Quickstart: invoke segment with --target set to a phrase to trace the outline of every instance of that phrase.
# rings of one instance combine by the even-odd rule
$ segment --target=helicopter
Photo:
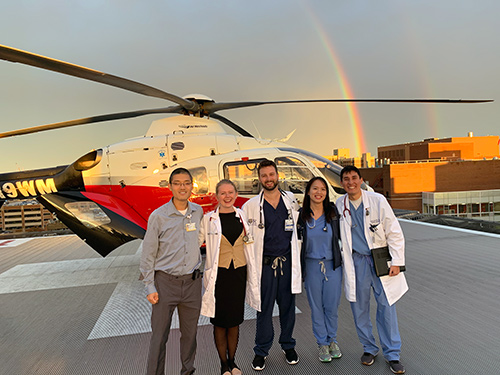
[[[231,109],[276,104],[363,102],[436,103],[479,103],[493,100],[436,99],[325,99],[231,102],[216,102],[205,95],[195,94],[181,97],[138,82],[7,46],[0,45],[0,59],[43,69],[111,86],[146,96],[159,98],[175,103],[167,107],[115,113],[44,125],[0,133],[0,138],[4,138],[86,124],[130,118],[153,114],[177,114],[173,116],[153,121],[145,135],[92,150],[71,164],[49,168],[0,174],[0,205],[9,200],[34,198],[104,258],[122,244],[144,237],[149,216],[154,210],[171,199],[172,194],[168,187],[169,174],[177,167],[187,168],[193,176],[193,193],[190,200],[202,206],[206,213],[217,206],[214,188],[221,178],[233,180],[240,194],[235,205],[239,206],[260,191],[257,172],[258,163],[265,159],[273,160],[277,165],[282,188],[293,192],[301,200],[308,180],[315,176],[322,176],[329,184],[330,198],[334,200],[345,192],[340,183],[340,166],[327,159],[308,151],[291,147],[280,140],[269,140],[257,138],[235,123],[216,112]],[[236,135],[226,133],[222,124],[234,130]]]

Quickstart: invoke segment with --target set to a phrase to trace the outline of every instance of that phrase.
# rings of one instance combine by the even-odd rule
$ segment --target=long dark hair
[[[323,207],[326,221],[329,223],[336,217],[336,213],[330,202],[328,185],[325,179],[321,177],[317,176],[309,180],[306,186],[303,205],[301,212],[301,217],[305,223],[312,217],[313,213],[311,209],[311,200],[309,194],[312,185],[315,181],[320,180],[324,185],[326,189],[326,194],[325,198],[323,202]]]

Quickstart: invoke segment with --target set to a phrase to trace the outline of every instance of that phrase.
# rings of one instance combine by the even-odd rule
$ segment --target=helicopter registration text
[[[20,198],[35,197],[40,195],[58,192],[53,178],[47,178],[45,179],[40,179],[24,181],[8,182],[3,184],[0,190],[0,199],[13,198],[11,199]]]

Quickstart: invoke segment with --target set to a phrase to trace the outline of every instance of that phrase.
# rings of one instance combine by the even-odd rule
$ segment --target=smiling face
[[[354,171],[350,171],[343,174],[342,181],[341,180],[342,186],[348,195],[350,200],[356,200],[360,198],[362,193],[361,192],[361,186],[364,180]]]
[[[276,189],[278,185],[278,177],[279,179],[276,169],[272,166],[265,166],[267,167],[262,167],[259,172],[259,180],[263,188],[268,191],[272,191]]]
[[[228,183],[224,183],[217,188],[216,197],[220,207],[220,211],[222,212],[226,211],[227,212],[233,211],[233,207],[238,194],[236,190],[232,184]]]
[[[172,178],[172,182],[168,184],[171,191],[174,199],[178,201],[183,202],[187,201],[191,195],[193,188],[192,181],[190,175],[183,173],[177,173]]]
[[[311,203],[321,204],[325,199],[327,194],[327,188],[323,182],[324,181],[322,181],[318,179],[313,182],[308,193],[309,197],[310,197]]]

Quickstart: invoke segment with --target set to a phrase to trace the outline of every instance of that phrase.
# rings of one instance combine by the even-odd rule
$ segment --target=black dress
[[[232,259],[229,268],[222,267],[218,267],[215,289],[215,317],[210,319],[211,323],[216,326],[225,328],[229,328],[240,325],[244,319],[244,309],[245,293],[247,274],[247,265],[235,268]],[[243,249],[243,226],[238,216],[233,213],[219,213],[222,228],[221,253],[224,248],[230,247]]]

